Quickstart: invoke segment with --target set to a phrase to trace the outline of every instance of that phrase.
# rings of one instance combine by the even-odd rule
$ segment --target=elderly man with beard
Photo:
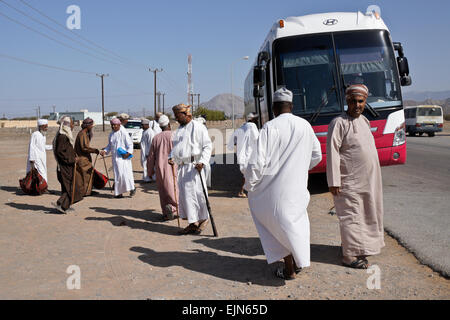
[[[95,148],[90,148],[90,142],[93,137],[93,133],[94,121],[90,118],[86,118],[81,125],[82,129],[78,134],[75,143],[75,151],[79,159],[77,168],[80,173],[82,177],[82,181],[84,193],[84,196],[88,196],[98,193],[92,190],[92,181],[91,177],[93,173],[93,169],[91,153],[99,154],[99,150]]]
[[[61,195],[56,203],[52,203],[58,211],[65,214],[66,213],[73,210],[70,206],[74,203],[82,200],[84,194],[82,180],[79,172],[75,170],[76,163],[78,159],[74,147],[75,140],[72,133],[74,125],[73,119],[66,117],[61,120],[60,128],[54,141],[53,151],[57,162],[57,178],[61,185]],[[73,179],[75,179],[75,191],[73,191],[74,182]]]
[[[26,173],[30,172],[32,169],[36,169],[43,179],[47,182],[46,150],[51,150],[46,145],[46,138],[48,127],[48,121],[44,119],[39,119],[37,123],[38,130],[33,133],[30,140],[29,147]]]
[[[362,84],[350,85],[346,90],[347,112],[333,119],[328,128],[327,145],[327,177],[329,189],[333,196],[340,227],[343,257],[342,261],[343,265],[353,268],[362,269],[367,269],[369,265],[367,257],[380,253],[381,248],[385,246],[384,239],[383,216],[383,197],[381,171],[376,147],[369,120],[363,114],[369,92],[368,88]]]

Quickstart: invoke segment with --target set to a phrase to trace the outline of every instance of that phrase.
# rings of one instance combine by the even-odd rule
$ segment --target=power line
[[[32,20],[41,25],[42,25],[52,31],[70,40],[77,43],[86,48],[90,50],[93,50],[101,54],[101,55],[105,55],[106,54],[97,49],[87,45],[77,40],[72,37],[70,37],[63,33],[40,21],[37,19],[29,15],[23,11],[9,4],[3,0],[0,0],[3,4],[16,11]],[[118,59],[113,57],[112,58],[113,59]],[[111,58],[111,57],[107,57],[110,58]]]
[[[49,65],[31,61],[16,57],[7,55],[0,53],[0,57],[1,57],[29,64],[58,70],[62,71],[80,73],[87,74],[91,74],[95,75],[97,73],[85,71],[79,70],[71,69],[60,67]]]
[[[84,54],[109,63],[120,64],[118,63],[113,61],[109,61],[100,57],[98,57],[89,53],[69,45],[56,39],[51,37],[46,34],[41,32],[18,21],[0,12],[0,15],[13,22],[20,25],[29,30],[39,34],[44,37],[58,43],[63,46],[67,47],[80,52]]]
[[[107,49],[92,41],[78,34],[71,30],[69,30],[63,25],[54,19],[50,17],[44,13],[30,5],[30,4],[23,0],[18,0],[28,7],[54,23],[61,27],[65,30],[67,30],[79,38],[91,44],[100,49],[113,55],[122,60],[127,61],[137,66],[138,65],[134,63],[130,60],[120,56],[112,51]],[[143,65],[139,67],[142,67],[146,69],[149,67]]]

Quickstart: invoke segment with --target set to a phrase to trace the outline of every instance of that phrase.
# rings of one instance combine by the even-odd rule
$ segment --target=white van
[[[443,112],[441,106],[433,105],[418,105],[420,106],[407,107],[404,109],[405,113],[406,130],[410,136],[415,136],[417,132],[421,137],[425,132],[431,137],[435,136],[435,132],[442,132],[443,128]]]
[[[143,132],[142,125],[142,121],[139,119],[130,119],[126,125],[124,126],[126,130],[129,134],[132,140],[134,145],[136,148],[140,148],[140,145],[141,141]]]

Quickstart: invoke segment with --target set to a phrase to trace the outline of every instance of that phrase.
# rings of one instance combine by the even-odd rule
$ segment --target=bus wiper
[[[309,122],[311,123],[315,122],[321,111],[324,106],[328,104],[328,94],[337,89],[336,88],[335,86],[332,86],[329,90],[325,92],[325,96],[322,97],[322,102],[318,109],[317,110],[310,119]]]
[[[367,109],[372,116],[372,117],[376,118],[380,117],[380,115],[367,101],[366,104]]]

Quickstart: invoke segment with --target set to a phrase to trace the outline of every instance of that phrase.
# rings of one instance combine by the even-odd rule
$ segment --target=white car
[[[126,130],[129,134],[132,140],[135,147],[140,148],[140,145],[142,137],[143,132],[141,120],[129,120],[127,124],[124,126]]]

